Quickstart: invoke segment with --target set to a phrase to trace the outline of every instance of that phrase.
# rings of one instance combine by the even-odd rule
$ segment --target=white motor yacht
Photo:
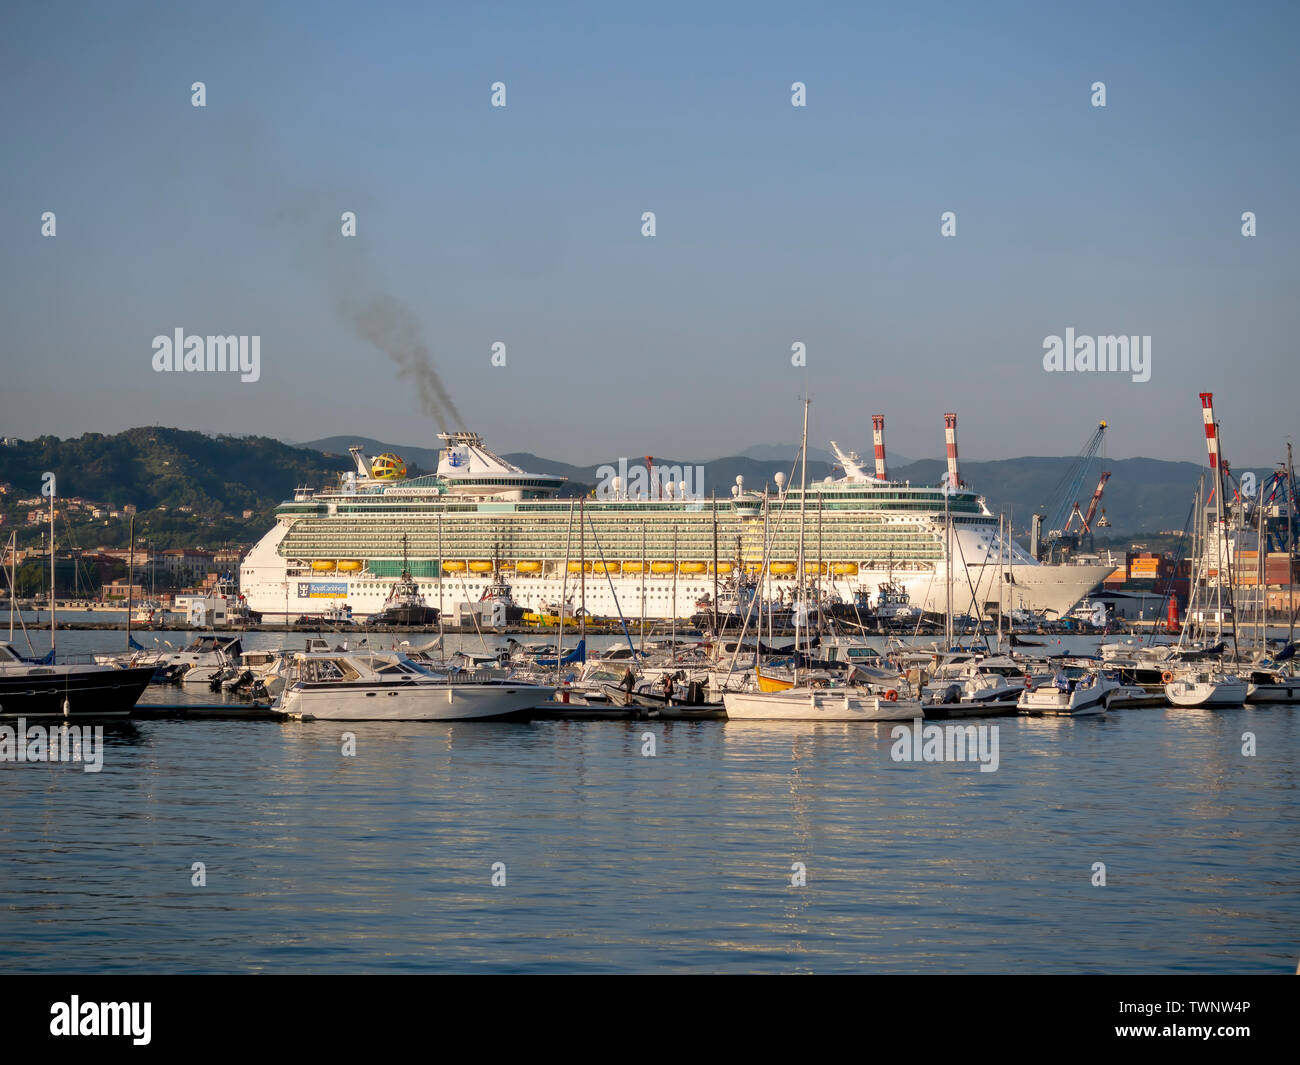
[[[288,679],[274,708],[286,717],[326,720],[453,721],[520,717],[552,698],[555,688],[476,673],[438,673],[400,652],[336,651],[295,654]]]
[[[1059,671],[1052,680],[1024,690],[1021,694],[1018,703],[1019,713],[1031,715],[1084,716],[1100,714],[1106,711],[1111,699],[1120,686],[1118,682],[1101,673],[1072,669]]]

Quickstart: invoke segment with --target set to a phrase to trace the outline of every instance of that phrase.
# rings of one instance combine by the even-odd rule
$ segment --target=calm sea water
[[[0,970],[112,972],[734,971],[770,972],[1294,972],[1300,952],[1300,728],[1293,708],[1219,711],[1127,710],[1084,720],[998,719],[999,770],[983,774],[975,764],[901,764],[890,760],[891,726],[725,723],[352,724],[357,754],[343,757],[339,724],[170,720],[111,726],[102,773],[66,766],[0,764]],[[121,633],[60,633],[61,649],[117,648]],[[180,701],[179,688],[151,689],[153,701]],[[277,646],[283,636],[255,633],[247,645]],[[806,865],[807,886],[791,886],[794,862]],[[1094,862],[1105,862],[1107,886],[1092,886]],[[205,863],[207,886],[192,886],[193,863]],[[1245,731],[1255,734],[1256,756],[1242,756]],[[643,756],[644,733],[655,736],[656,757]],[[504,863],[505,885],[493,886],[493,863]]]

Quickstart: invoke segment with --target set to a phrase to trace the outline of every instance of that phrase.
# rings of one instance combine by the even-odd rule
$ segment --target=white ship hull
[[[356,448],[357,472],[345,475],[336,490],[302,490],[277,510],[277,524],[242,561],[240,585],[250,607],[271,620],[319,615],[348,606],[357,620],[379,615],[401,569],[409,571],[426,603],[446,616],[459,617],[463,605],[477,604],[492,586],[498,562],[516,605],[542,614],[544,604],[564,600],[597,616],[682,620],[697,613],[700,600],[725,601],[736,593],[727,576],[744,573],[764,602],[792,605],[802,582],[814,584],[813,595],[849,603],[868,601],[896,605],[901,588],[913,609],[942,615],[949,602],[957,615],[985,616],[1022,610],[1063,617],[1112,571],[1109,565],[1040,565],[1022,549],[1001,539],[998,522],[975,491],[888,481],[867,476],[852,456],[840,453],[846,476],[773,492],[734,491],[731,499],[689,498],[686,482],[664,474],[653,491],[619,484],[584,501],[556,499],[564,478],[528,474],[490,452],[474,433],[439,434],[450,445],[441,453],[437,474],[402,480],[403,464],[393,455],[368,464]],[[944,559],[953,560],[949,581]]]
[[[650,619],[688,618],[697,612],[696,602],[716,590],[711,575],[646,575],[586,575],[585,590],[577,575],[560,573],[538,576],[512,572],[508,577],[515,604],[530,612],[561,600],[561,590],[576,610],[584,601],[588,612],[599,616],[638,618],[643,615],[642,588],[645,583],[644,615]],[[275,550],[287,528],[279,525],[248,554],[241,568],[241,589],[251,607],[269,620],[322,614],[329,606],[350,608],[355,619],[363,619],[381,613],[393,581],[364,575],[288,575],[288,563]],[[1014,584],[998,586],[996,566],[971,565],[953,575],[953,610],[958,615],[993,611],[1000,596],[1008,614],[1013,608],[1064,616],[1114,570],[1110,565],[1021,565],[1012,571]],[[852,578],[825,577],[819,582],[823,595],[837,594],[850,603],[859,587],[873,588],[890,580],[907,591],[912,605],[927,612],[943,614],[946,604],[942,562],[935,569],[906,572],[896,568],[864,569]],[[460,604],[477,604],[493,583],[492,573],[415,579],[421,595],[445,617],[458,617]],[[771,578],[763,584],[763,598],[793,600],[798,590],[798,580]]]

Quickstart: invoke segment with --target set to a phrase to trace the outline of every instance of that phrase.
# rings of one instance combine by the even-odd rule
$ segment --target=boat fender
[[[896,702],[898,698],[897,690],[891,689],[885,693],[885,699],[890,702]]]
[[[1166,684],[1172,683],[1175,679],[1174,672],[1167,670],[1162,673],[1162,682]]]

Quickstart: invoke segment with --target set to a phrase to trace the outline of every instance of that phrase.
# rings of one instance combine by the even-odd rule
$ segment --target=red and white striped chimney
[[[884,420],[883,415],[872,415],[875,458],[875,476],[881,480],[887,480],[884,440],[883,434],[884,426]]]
[[[958,465],[958,454],[956,438],[956,431],[957,417],[956,413],[944,413],[948,471],[950,487],[957,488],[961,486]]]
[[[1213,393],[1204,392],[1200,394],[1202,404],[1210,469],[1217,470],[1219,460],[1217,430],[1213,409]]]

